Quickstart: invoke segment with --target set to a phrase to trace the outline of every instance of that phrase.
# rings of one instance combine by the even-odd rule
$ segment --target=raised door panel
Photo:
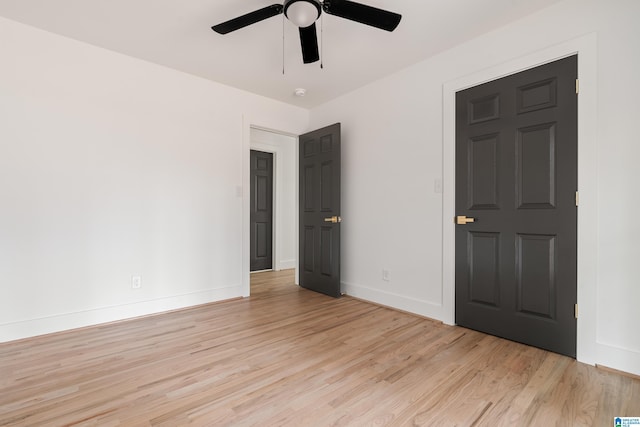
[[[557,295],[556,283],[557,279],[556,236],[548,235],[537,235],[517,234],[516,239],[516,249],[517,311],[522,314],[551,319],[556,319]]]
[[[468,102],[467,113],[467,124],[476,124],[499,118],[500,114],[500,95],[497,93],[470,99]]]
[[[321,227],[320,235],[321,241],[320,249],[321,247],[320,260],[320,273],[325,276],[331,276],[334,270],[333,265],[333,238],[334,228],[330,226]]]
[[[517,203],[520,209],[553,209],[556,205],[556,128],[555,122],[542,124],[519,129],[517,131],[516,155],[517,159],[516,178]]]
[[[269,210],[271,203],[269,199],[271,195],[270,186],[270,181],[269,177],[265,176],[256,176],[254,183],[256,187],[256,198],[255,203],[256,211],[261,212],[265,212]]]
[[[542,109],[555,107],[557,104],[557,78],[554,77],[540,81],[536,81],[516,88],[516,106],[518,114],[530,112]]]
[[[255,252],[255,257],[259,258],[263,258],[268,256],[270,252],[269,242],[271,241],[268,224],[264,223],[256,223],[255,226],[256,239]]]
[[[305,165],[303,171],[304,177],[303,196],[302,201],[304,208],[304,212],[312,212],[316,211],[316,189],[318,185],[316,178],[316,171],[315,165]]]
[[[468,283],[469,289],[469,300],[474,303],[495,307],[500,307],[500,275],[499,271],[500,257],[500,234],[488,232],[469,232],[467,247],[469,271]]]
[[[321,164],[320,189],[320,210],[323,212],[330,212],[334,210],[333,202],[334,203],[333,191],[334,189],[333,181],[334,175],[334,162],[329,160],[324,162]]]
[[[468,159],[467,163],[468,167],[467,175],[468,183],[467,189],[468,209],[497,209],[499,206],[499,172],[498,168],[499,148],[499,134],[494,133],[471,138],[468,140],[467,153]]]
[[[303,252],[304,256],[303,261],[303,269],[305,272],[312,273],[315,271],[315,264],[316,238],[315,227],[311,226],[305,226],[304,231],[304,248]]]

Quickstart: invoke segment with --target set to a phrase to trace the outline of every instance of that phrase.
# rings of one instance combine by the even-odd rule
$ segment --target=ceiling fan
[[[323,11],[329,14],[388,31],[392,31],[398,26],[402,15],[348,0],[284,0],[284,4],[273,4],[211,27],[214,31],[220,34],[226,34],[282,13],[299,28],[303,60],[305,64],[319,61],[317,35],[315,23]]]

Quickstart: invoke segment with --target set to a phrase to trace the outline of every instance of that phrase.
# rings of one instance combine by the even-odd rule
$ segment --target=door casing
[[[597,246],[592,231],[597,229],[597,171],[596,122],[597,110],[596,87],[597,81],[596,68],[597,38],[595,34],[589,34],[468,75],[444,84],[443,91],[443,209],[442,225],[443,235],[442,253],[443,261],[442,311],[439,317],[447,324],[455,324],[455,230],[453,220],[455,213],[455,92],[468,88],[572,55],[578,54],[578,71],[581,89],[578,99],[578,187],[580,194],[580,205],[578,209],[578,304],[582,315],[578,317],[577,350],[577,360],[595,365],[597,354],[596,327],[595,319],[596,315]]]

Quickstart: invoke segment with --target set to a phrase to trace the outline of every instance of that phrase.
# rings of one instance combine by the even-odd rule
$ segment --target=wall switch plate
[[[434,192],[437,193],[441,193],[443,192],[442,181],[441,179],[436,179],[434,182]]]
[[[131,288],[134,289],[140,289],[141,287],[141,276],[132,276],[131,279]]]
[[[388,270],[384,269],[382,271],[382,280],[386,281],[390,281],[390,274]]]

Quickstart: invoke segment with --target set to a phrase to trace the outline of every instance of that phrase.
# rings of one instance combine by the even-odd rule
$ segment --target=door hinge
[[[574,306],[574,315],[577,320],[578,318],[578,306],[577,302]]]
[[[575,206],[578,207],[579,205],[579,193],[577,190],[575,193]]]
[[[576,79],[575,84],[576,95],[577,94],[579,94],[579,79]]]

